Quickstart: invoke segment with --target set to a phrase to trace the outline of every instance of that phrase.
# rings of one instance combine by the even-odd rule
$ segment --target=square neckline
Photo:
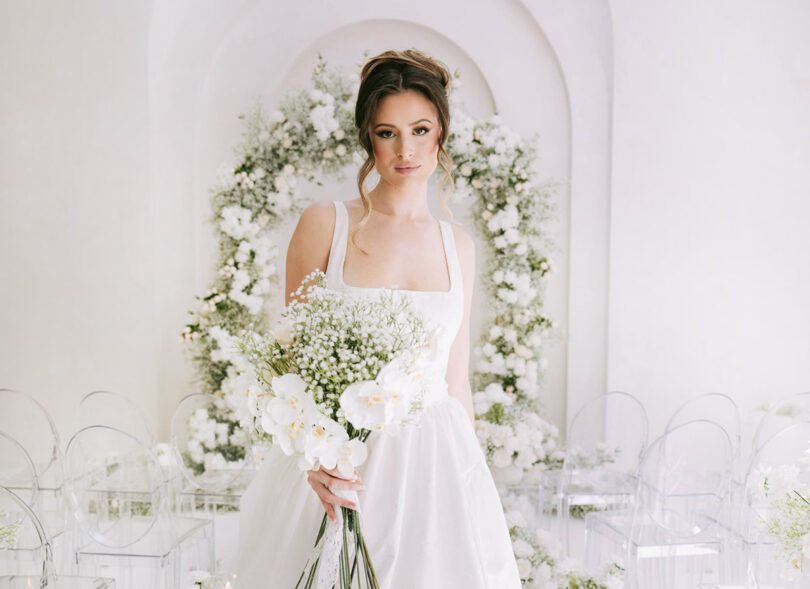
[[[388,287],[384,286],[366,287],[347,284],[344,279],[344,267],[346,260],[346,255],[349,245],[348,233],[349,223],[348,209],[343,201],[334,201],[339,203],[344,208],[345,222],[342,229],[346,238],[346,242],[342,254],[339,265],[338,276],[342,286],[350,289],[361,290],[385,290],[419,294],[447,295],[453,292],[455,285],[447,244],[446,230],[453,230],[445,227],[443,220],[437,219],[439,226],[442,245],[443,256],[448,275],[449,287],[447,290],[419,290]]]

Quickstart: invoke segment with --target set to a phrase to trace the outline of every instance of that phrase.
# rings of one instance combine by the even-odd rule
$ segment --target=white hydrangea
[[[219,225],[221,231],[236,240],[242,240],[246,238],[251,238],[257,235],[260,229],[259,224],[252,221],[252,215],[251,211],[237,205],[231,205],[223,208],[220,212],[221,219]]]

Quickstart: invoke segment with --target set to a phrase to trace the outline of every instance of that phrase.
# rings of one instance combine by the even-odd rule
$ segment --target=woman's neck
[[[397,187],[384,187],[379,184],[368,193],[374,212],[391,217],[410,220],[418,220],[432,218],[427,202],[427,185],[425,184],[417,190],[412,189],[404,190]]]

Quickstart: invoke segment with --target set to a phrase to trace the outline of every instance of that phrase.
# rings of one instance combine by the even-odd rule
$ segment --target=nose
[[[398,150],[398,155],[399,159],[403,159],[408,160],[413,157],[413,148],[409,140],[403,138],[399,143]]]

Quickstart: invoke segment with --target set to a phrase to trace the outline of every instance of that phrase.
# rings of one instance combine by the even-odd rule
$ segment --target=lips
[[[400,170],[416,169],[420,166],[416,164],[411,164],[413,165],[400,166],[396,166],[395,169]]]

